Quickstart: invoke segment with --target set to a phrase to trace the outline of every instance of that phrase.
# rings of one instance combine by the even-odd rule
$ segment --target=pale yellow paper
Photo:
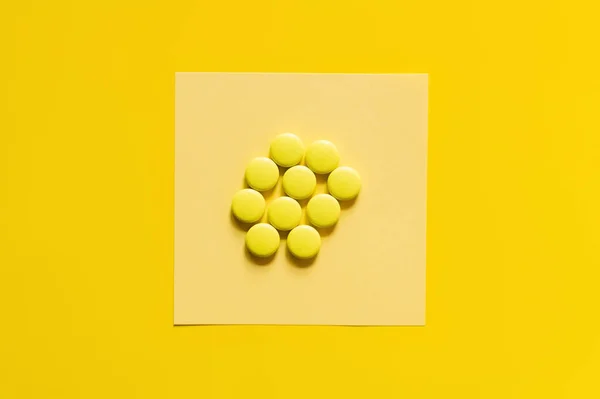
[[[178,73],[176,78],[175,213],[175,300],[174,321],[176,325],[203,324],[395,325],[423,325],[425,321],[426,187],[428,92],[428,77],[421,74],[376,74]],[[339,149],[343,165],[353,166],[362,176],[363,188],[357,201],[344,209],[338,225],[323,238],[321,252],[312,264],[295,264],[287,253],[284,239],[276,256],[268,264],[256,264],[244,251],[244,232],[230,218],[230,204],[233,193],[242,188],[245,164],[255,156],[268,156],[269,142],[276,134],[289,131],[298,134],[306,144],[317,139],[331,140]],[[279,186],[269,199],[278,194]]]

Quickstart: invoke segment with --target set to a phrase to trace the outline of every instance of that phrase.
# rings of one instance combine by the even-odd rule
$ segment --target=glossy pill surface
[[[258,191],[251,189],[243,189],[234,194],[231,206],[232,214],[240,221],[246,223],[254,223],[261,219],[264,213],[266,205],[264,197]]]
[[[306,165],[315,173],[320,174],[327,174],[334,170],[339,164],[340,160],[340,156],[338,151],[334,144],[325,140],[318,140],[309,145],[306,151],[305,158]]]
[[[326,228],[335,225],[339,220],[341,209],[338,201],[330,195],[326,194],[319,194],[310,199],[307,205],[307,217],[310,223],[315,226],[321,228]]]
[[[272,189],[277,184],[279,177],[279,170],[276,164],[271,159],[264,157],[253,158],[247,166],[245,173],[245,177],[246,181],[250,187],[258,191],[267,191]]]
[[[283,167],[290,167],[298,164],[301,162],[304,155],[305,149],[304,145],[297,135],[290,133],[284,133],[275,137],[271,143],[270,148],[270,156],[275,163]]]
[[[328,192],[334,197],[342,201],[351,200],[357,197],[361,189],[362,184],[360,176],[357,171],[349,167],[343,166],[335,169],[329,176],[327,182]]]
[[[255,256],[260,257],[268,257],[274,254],[280,246],[280,238],[279,234],[275,228],[269,224],[265,223],[260,223],[251,227],[246,234],[246,238],[245,240],[248,251]]]
[[[295,200],[286,196],[275,199],[269,206],[267,212],[268,222],[279,231],[288,231],[296,227],[301,222],[302,212],[300,204]]]
[[[297,165],[287,170],[283,176],[282,184],[285,193],[292,198],[299,200],[302,200],[310,197],[316,189],[316,176],[308,167],[301,165]]]
[[[306,225],[300,225],[295,228],[288,234],[287,241],[287,247],[292,255],[300,259],[309,259],[315,257],[319,252],[321,245],[321,239],[319,234],[313,227]]]

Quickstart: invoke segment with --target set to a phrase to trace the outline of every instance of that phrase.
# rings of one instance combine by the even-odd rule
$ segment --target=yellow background
[[[294,398],[319,397],[502,398],[590,398],[600,396],[597,374],[600,368],[599,269],[600,140],[597,6],[591,1],[380,1],[262,0],[241,2],[157,1],[47,1],[14,1],[3,5],[0,21],[2,102],[0,124],[0,398],[132,398],[227,397]],[[172,327],[174,71],[430,72],[427,324],[426,328]]]

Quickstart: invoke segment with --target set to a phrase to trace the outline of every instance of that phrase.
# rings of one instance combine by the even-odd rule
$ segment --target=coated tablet
[[[290,167],[299,164],[302,160],[305,150],[304,145],[297,135],[290,133],[284,133],[275,137],[271,143],[270,148],[270,157],[279,165],[283,167]]]
[[[266,204],[263,195],[252,189],[243,189],[234,194],[231,206],[233,215],[240,221],[246,223],[254,223],[261,219],[264,213]]]
[[[362,185],[360,176],[357,171],[352,168],[344,166],[336,168],[329,176],[327,182],[328,192],[334,197],[341,201],[354,199],[359,194]]]
[[[279,178],[279,169],[275,163],[271,159],[264,157],[259,157],[253,159],[247,166],[245,173],[245,177],[246,181],[250,187],[258,191],[267,191],[272,189],[276,185]]]
[[[286,171],[283,177],[282,183],[284,191],[288,196],[298,200],[302,200],[310,197],[316,189],[316,175],[307,167],[302,165],[298,165],[292,167]]]
[[[319,194],[310,199],[307,205],[307,217],[310,223],[315,226],[321,228],[326,228],[335,225],[339,220],[341,209],[337,200],[329,194]]]
[[[300,225],[295,228],[288,234],[287,241],[287,247],[292,255],[300,259],[307,259],[315,257],[319,252],[321,245],[321,239],[319,234],[313,227],[306,225]]]
[[[260,223],[251,227],[246,234],[246,238],[245,240],[248,251],[252,254],[258,257],[268,257],[274,254],[280,246],[280,238],[279,234],[275,228],[269,224],[265,223]]]
[[[300,204],[295,200],[287,196],[283,196],[275,199],[268,207],[267,214],[268,222],[277,229],[283,231],[288,231],[294,228],[301,222],[302,212]]]
[[[327,174],[334,170],[339,164],[340,160],[340,156],[338,151],[334,144],[325,140],[318,140],[309,145],[306,151],[305,158],[306,165],[315,173],[320,174]]]

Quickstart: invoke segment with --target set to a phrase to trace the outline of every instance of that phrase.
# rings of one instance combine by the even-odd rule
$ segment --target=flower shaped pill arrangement
[[[246,167],[245,180],[249,187],[238,191],[233,197],[231,209],[236,219],[243,223],[252,224],[245,237],[246,247],[251,254],[260,258],[266,258],[274,255],[279,247],[281,238],[279,232],[287,232],[287,250],[297,259],[312,259],[319,253],[321,246],[321,238],[317,229],[333,227],[338,221],[341,213],[340,201],[350,201],[357,197],[361,188],[361,179],[357,171],[347,166],[340,166],[340,155],[334,144],[325,140],[318,140],[306,147],[299,137],[291,133],[283,133],[274,138],[270,146],[269,157],[259,157],[252,160]],[[263,193],[272,189],[277,185],[279,178],[279,167],[286,168],[282,178],[282,185],[285,195],[275,199],[267,206]],[[315,195],[317,180],[316,174],[327,175],[327,193]],[[302,211],[300,201],[308,199],[306,214],[309,225],[301,225]],[[266,211],[267,223],[259,223]]]

